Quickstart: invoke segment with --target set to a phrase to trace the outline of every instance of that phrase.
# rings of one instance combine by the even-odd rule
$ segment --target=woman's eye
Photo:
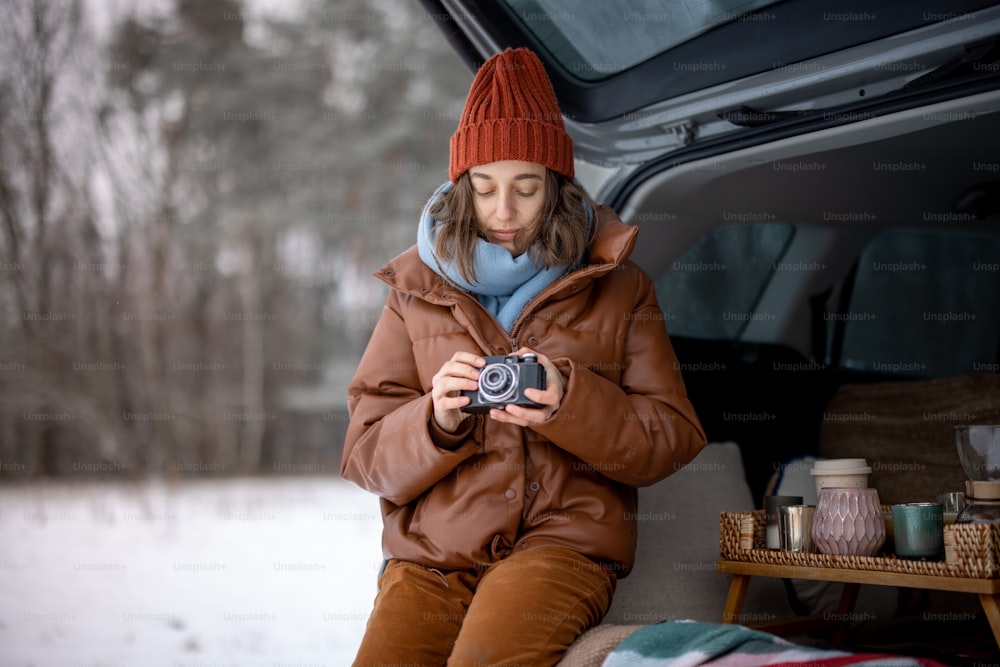
[[[475,191],[476,196],[485,197],[493,194],[493,191],[489,191],[485,192]]]
[[[537,190],[533,191],[527,192],[520,192],[522,191],[517,192],[518,195],[522,197],[530,197],[536,194]]]

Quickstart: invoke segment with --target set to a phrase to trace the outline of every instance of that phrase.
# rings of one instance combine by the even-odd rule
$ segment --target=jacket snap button
[[[509,490],[506,490],[504,496],[505,494],[506,499],[511,500],[515,499],[517,495],[516,491],[512,489],[507,489]]]
[[[533,336],[528,339],[529,346],[530,345],[534,346],[538,344],[538,339]]]
[[[537,492],[540,488],[540,484],[536,481],[532,481],[529,485],[529,489],[533,492]]]

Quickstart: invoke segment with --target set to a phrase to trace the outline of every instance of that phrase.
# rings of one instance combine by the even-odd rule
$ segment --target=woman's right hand
[[[433,416],[439,427],[450,433],[455,432],[463,420],[467,415],[461,412],[460,408],[470,403],[469,397],[461,395],[461,391],[476,390],[478,386],[479,369],[485,366],[485,358],[466,352],[456,352],[450,360],[446,362],[432,379],[432,388]]]

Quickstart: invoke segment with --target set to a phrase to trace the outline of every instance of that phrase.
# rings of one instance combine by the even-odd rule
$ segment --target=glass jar
[[[955,524],[979,524],[1000,523],[1000,481],[979,481],[967,480],[966,485],[966,505],[960,512],[955,520]]]

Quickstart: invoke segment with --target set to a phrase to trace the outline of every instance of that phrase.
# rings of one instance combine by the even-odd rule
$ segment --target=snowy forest
[[[447,150],[472,74],[447,45],[438,26],[416,0],[159,0],[0,0],[0,479],[9,482],[56,476],[92,480],[337,472],[346,420],[346,386],[384,301],[383,286],[370,274],[415,241],[416,217],[429,194],[447,177]]]

